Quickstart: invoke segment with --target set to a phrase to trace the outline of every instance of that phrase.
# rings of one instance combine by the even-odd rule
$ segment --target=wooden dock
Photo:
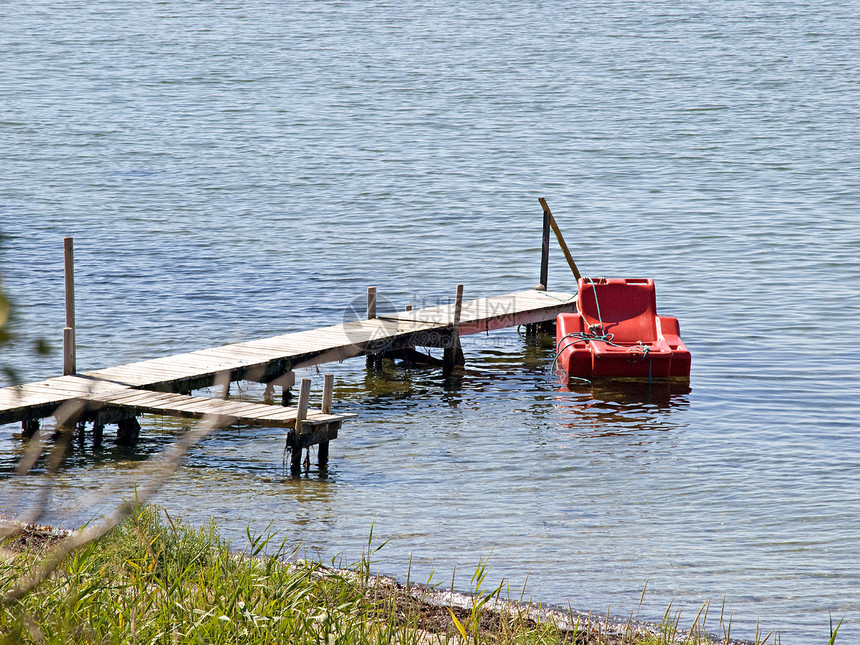
[[[288,428],[287,444],[293,452],[292,464],[295,469],[303,447],[319,444],[321,464],[328,455],[328,442],[335,437],[345,415],[332,415],[333,377],[327,373],[320,410],[309,409],[310,379],[303,379],[296,407],[289,407],[296,369],[366,355],[370,368],[386,357],[441,365],[446,376],[453,374],[464,362],[459,336],[521,326],[532,334],[552,324],[560,313],[576,311],[576,294],[546,291],[550,227],[555,233],[575,277],[580,276],[546,202],[540,198],[544,216],[540,284],[535,288],[502,295],[463,301],[463,285],[457,285],[456,297],[448,304],[377,315],[375,286],[367,289],[367,319],[117,366],[77,374],[76,356],[73,240],[64,238],[66,327],[63,332],[63,376],[0,389],[0,425],[21,422],[25,438],[37,433],[42,418],[56,416],[58,427],[78,427],[81,439],[87,422],[93,423],[93,441],[100,444],[105,424],[118,425],[117,440],[122,443],[134,443],[140,429],[136,416],[147,413],[195,418],[212,417],[221,424],[252,424]],[[277,385],[281,387],[283,406],[227,400],[226,395],[232,381],[255,381],[267,384],[267,399]],[[226,398],[194,397],[190,392],[221,383]],[[416,347],[444,349],[442,361],[416,351]]]
[[[297,407],[288,407],[295,369],[367,355],[369,366],[387,357],[422,356],[415,347],[444,349],[443,367],[448,374],[464,363],[459,336],[524,325],[531,327],[554,320],[559,313],[576,310],[576,295],[529,289],[499,296],[462,301],[462,286],[458,286],[457,298],[449,304],[376,316],[374,287],[368,290],[368,319],[201,350],[77,374],[66,365],[66,375],[32,383],[0,389],[0,424],[21,422],[25,436],[32,436],[39,428],[40,419],[55,415],[66,426],[78,426],[83,437],[83,423],[92,422],[94,443],[100,443],[105,424],[117,424],[117,440],[122,444],[136,441],[140,427],[135,417],[144,413],[198,418],[215,416],[225,424],[239,423],[291,429],[286,442],[292,448],[294,470],[302,449],[319,443],[321,464],[328,456],[328,442],[336,437],[345,415],[331,414],[332,383],[328,374],[321,409],[308,409],[310,379],[303,379]],[[220,383],[227,388],[232,381],[254,381],[282,387],[284,406],[191,396],[192,391]],[[74,358],[74,352],[67,349],[63,355]]]
[[[398,351],[418,347],[453,348],[459,335],[488,332],[496,329],[552,321],[561,312],[575,310],[575,298],[572,294],[527,290],[504,295],[462,302],[459,309],[456,303],[379,316],[364,320],[196,351],[0,389],[0,424],[50,417],[60,405],[71,399],[102,400],[103,405],[133,409],[136,401],[142,413],[168,409],[156,403],[157,399],[124,400],[120,395],[128,390],[186,394],[197,389],[212,386],[219,377],[228,381],[246,380],[274,384],[287,388],[292,385],[290,377],[294,369],[366,355],[377,357],[396,356]]]

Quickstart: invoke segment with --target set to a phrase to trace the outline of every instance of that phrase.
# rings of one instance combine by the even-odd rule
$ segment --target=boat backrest
[[[613,342],[652,342],[657,340],[656,315],[656,299],[653,281],[649,279],[626,279],[580,278],[579,283],[579,309],[587,327],[602,324],[606,334],[613,334]]]

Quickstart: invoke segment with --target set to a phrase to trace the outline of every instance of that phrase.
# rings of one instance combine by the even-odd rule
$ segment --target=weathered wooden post
[[[301,457],[303,448],[302,444],[303,432],[303,422],[307,415],[308,406],[310,391],[311,379],[306,378],[301,381],[297,410],[297,415],[295,424],[293,444],[291,454],[291,471],[294,473],[299,471],[301,467]]]
[[[367,287],[367,316],[366,316],[368,320],[373,319],[377,317],[376,312],[377,289],[374,285],[373,287]]]
[[[66,322],[63,334],[63,376],[76,374],[75,322],[74,270],[73,237],[64,237],[65,297],[65,314]]]
[[[291,393],[291,389],[295,383],[295,372],[289,371],[276,380],[282,385],[282,406],[289,406],[292,397]]]
[[[138,440],[141,428],[135,416],[121,419],[117,422],[117,435],[116,442],[118,445],[133,446]]]
[[[546,291],[548,283],[548,273],[550,221],[551,215],[547,209],[544,209],[543,214],[542,246],[540,276],[540,282],[535,288],[540,291]]]
[[[321,412],[325,414],[331,414],[334,382],[334,375],[330,373],[324,374],[324,382],[322,398]],[[329,441],[323,441],[319,443],[318,454],[319,468],[324,468],[327,464],[329,456]]]
[[[22,437],[25,439],[30,439],[38,433],[40,429],[40,419],[36,418],[26,418],[21,422],[22,428]]]
[[[546,283],[545,274],[548,256],[548,224],[552,230],[568,264],[576,280],[579,281],[581,276],[560,229],[545,199],[542,197],[538,199],[543,211],[544,221],[544,255],[542,258],[542,284],[545,291]],[[535,332],[553,333],[555,324],[553,320],[535,324]],[[542,285],[535,287],[540,291]]]
[[[367,288],[367,320],[378,318],[376,309],[377,301],[377,288],[375,286]],[[378,354],[368,353],[366,359],[366,364],[368,369],[374,369],[381,366],[381,358]]]
[[[459,283],[456,287],[455,305],[454,314],[454,328],[458,329],[461,317],[462,311],[463,289],[463,285]]]
[[[550,230],[551,214],[545,207],[543,211],[542,240],[540,274],[540,281],[535,288],[538,291],[547,291],[548,271]],[[526,324],[526,336],[534,336],[538,333],[539,327],[538,323]]]
[[[447,376],[452,374],[455,368],[465,366],[465,360],[460,343],[459,336],[459,327],[462,310],[463,284],[458,284],[456,288],[456,294],[450,341],[450,346],[445,348],[443,352],[443,374]]]
[[[575,263],[558,225],[545,199],[539,198],[545,217],[548,215],[549,223],[556,237],[558,243],[573,274],[577,281],[582,277]],[[545,233],[546,236],[546,228]]]

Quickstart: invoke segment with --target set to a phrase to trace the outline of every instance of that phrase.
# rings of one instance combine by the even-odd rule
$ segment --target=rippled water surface
[[[336,410],[357,413],[332,445],[331,469],[293,480],[282,474],[282,430],[231,428],[204,442],[159,495],[158,502],[199,522],[213,516],[238,543],[248,524],[285,531],[317,557],[355,559],[370,533],[390,541],[379,554],[378,570],[404,578],[412,557],[412,579],[434,575],[467,590],[472,568],[492,551],[490,573],[548,604],[628,615],[648,582],[640,617],[657,621],[673,598],[688,623],[706,598],[732,612],[734,636],[780,628],[783,643],[825,642],[829,618],[844,618],[843,642],[856,642],[860,628],[858,376],[860,145],[860,2],[848,1],[433,3],[316,2],[34,2],[0,5],[0,224],[3,285],[15,301],[19,341],[1,357],[28,381],[58,374],[61,356],[34,356],[30,341],[43,337],[59,348],[63,323],[62,237],[75,236],[79,370],[84,370],[335,323],[370,284],[399,307],[448,298],[459,281],[470,296],[509,292],[538,282],[540,196],[546,196],[585,274],[655,278],[660,312],[678,316],[694,361],[690,391],[560,383],[552,371],[552,341],[533,343],[514,330],[468,339],[463,382],[448,386],[436,372],[389,367],[380,375],[368,374],[361,359],[336,365]],[[52,494],[56,510],[45,520],[70,525],[84,521],[134,489],[140,461],[168,445],[183,429],[177,420],[148,418],[137,451],[76,449]],[[11,512],[23,506],[46,484],[41,476],[11,477],[21,447],[15,425],[0,432],[1,502]],[[574,287],[560,254],[554,251],[549,283],[559,290]],[[245,383],[236,395],[262,400],[262,389]]]

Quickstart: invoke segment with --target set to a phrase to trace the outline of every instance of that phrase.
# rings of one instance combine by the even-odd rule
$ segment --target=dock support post
[[[324,374],[324,384],[323,389],[321,411],[325,414],[331,414],[334,380],[334,375],[330,373]],[[318,462],[321,469],[326,467],[329,456],[329,441],[324,441],[319,443],[318,454]]]
[[[140,428],[140,424],[134,416],[120,420],[117,425],[117,435],[116,442],[118,445],[131,446],[135,444],[139,438]]]
[[[547,291],[548,275],[549,247],[550,243],[551,214],[546,207],[543,211],[542,240],[540,274],[540,282],[536,285],[535,290],[540,291]],[[540,329],[540,323],[534,323],[526,325],[526,336],[531,337],[536,336]]]
[[[450,346],[445,348],[443,354],[443,374],[447,376],[451,375],[456,367],[461,367],[465,364],[465,360],[460,343],[458,330],[462,311],[463,285],[458,283],[456,290],[456,296],[454,309],[454,313]]]
[[[302,442],[303,431],[302,424],[307,415],[309,397],[310,393],[311,379],[306,378],[301,381],[297,410],[297,414],[294,432],[293,443],[291,453],[291,472],[295,473],[299,472],[301,468]]]
[[[539,291],[546,291],[548,282],[548,270],[550,231],[550,221],[551,215],[548,210],[544,210],[543,215],[542,246],[540,276],[540,283],[534,288]]]
[[[21,421],[22,429],[22,436],[25,440],[29,440],[39,432],[40,428],[40,419],[36,418],[29,418]]]
[[[75,308],[74,285],[74,268],[73,237],[64,237],[65,297],[65,307],[66,325],[63,332],[63,375],[74,375],[76,371]]]
[[[548,215],[549,223],[556,237],[557,241],[574,276],[577,282],[581,279],[581,275],[576,264],[564,239],[560,229],[545,199],[541,197],[539,200],[543,210],[545,219],[544,230],[545,237],[547,235],[546,230],[546,219]]]
[[[367,320],[373,319],[377,317],[376,312],[377,289],[374,285],[373,287],[367,287]]]
[[[367,288],[367,320],[369,320],[377,318],[376,306],[377,304],[377,288],[373,286]],[[368,369],[378,369],[381,365],[381,357],[377,354],[367,354],[366,363]]]
[[[292,397],[291,392],[291,388],[295,383],[295,372],[289,371],[277,380],[282,384],[282,406],[289,406]]]

